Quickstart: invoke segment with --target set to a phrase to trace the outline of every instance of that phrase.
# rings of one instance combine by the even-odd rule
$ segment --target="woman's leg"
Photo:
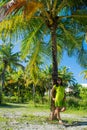
[[[66,107],[62,107],[61,110],[61,112],[64,112],[66,109]]]
[[[60,120],[61,120],[60,113],[60,108],[58,106],[56,109],[57,119]]]
[[[63,124],[63,123],[60,116],[61,108],[57,107],[57,119],[60,121],[57,123],[62,124]]]

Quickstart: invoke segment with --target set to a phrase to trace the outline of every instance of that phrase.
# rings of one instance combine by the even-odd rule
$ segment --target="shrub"
[[[87,96],[87,88],[81,87],[78,89],[80,90],[80,94],[79,94],[82,99],[85,100],[86,100]]]
[[[84,110],[86,108],[87,110],[87,100],[80,100],[79,102],[79,106],[83,108]]]
[[[12,97],[8,96],[4,96],[3,98],[4,102],[7,102],[14,103],[18,102],[18,97],[16,96],[10,96]]]
[[[67,97],[66,102],[67,107],[71,108],[74,107],[79,107],[79,99],[74,97]]]

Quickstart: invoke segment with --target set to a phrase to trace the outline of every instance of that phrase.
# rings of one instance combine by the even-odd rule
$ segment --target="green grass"
[[[33,124],[42,124],[47,122],[47,117],[46,116],[42,116],[28,115],[23,115],[22,118],[19,118],[18,121],[22,123],[25,121],[28,123]]]
[[[46,123],[52,124],[56,124],[59,122],[56,120],[50,121],[49,118],[50,110],[50,106],[46,104],[38,104],[34,105],[32,102],[25,104],[16,104],[12,103],[4,104],[0,106],[0,125],[1,123],[1,122],[5,122],[5,124],[7,123],[9,127],[9,122],[13,122],[11,121],[15,120],[20,124],[21,122],[21,124],[25,122],[28,123],[35,124],[39,124],[37,123],[41,124]],[[87,110],[83,110],[79,109],[79,110],[75,108],[71,109],[70,109],[66,108],[68,109],[63,113],[68,114],[73,114],[78,116],[79,115],[81,117],[86,117],[87,119]],[[64,117],[63,120],[67,123],[71,125],[74,123],[72,122],[78,122],[78,120],[74,118],[72,118]],[[46,114],[44,115],[40,115],[40,116],[37,114],[34,113],[38,113],[42,112],[47,113],[47,116]],[[14,114],[12,115],[14,116],[12,120],[9,116],[9,114]],[[4,115],[6,116],[1,116]],[[19,117],[16,117],[17,116]]]
[[[87,109],[83,110],[85,109],[79,109],[79,110],[75,108],[71,109],[68,109],[68,107],[65,113],[69,114],[73,114],[78,115],[82,117],[86,117],[85,116],[87,117]]]
[[[0,122],[3,122],[9,120],[7,118],[1,117],[0,118]]]
[[[30,102],[26,104],[9,103],[0,105],[0,109],[1,111],[5,111],[5,110],[9,112],[11,111],[15,112],[20,111],[24,112],[23,111],[27,113],[27,112],[31,113],[29,112],[39,112],[43,111],[46,112],[50,112],[50,106],[47,104],[36,104],[36,105],[31,102]],[[84,116],[87,115],[87,109],[83,109],[79,108],[81,109],[73,108],[71,109],[69,108],[68,107],[64,113],[73,114]]]
[[[34,104],[30,102],[31,103],[23,104],[18,104],[10,103],[2,105],[0,105],[0,111],[5,112],[5,111],[9,112],[13,112],[13,113],[17,112],[21,112],[23,114],[27,114],[25,113],[30,114],[31,113],[32,114],[34,112],[50,112],[50,110],[49,105],[45,104],[38,104],[34,105]]]

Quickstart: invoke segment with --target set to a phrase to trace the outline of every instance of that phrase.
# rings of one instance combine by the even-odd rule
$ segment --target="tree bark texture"
[[[52,23],[51,30],[52,46],[52,58],[53,64],[52,62],[53,66],[53,70],[52,75],[53,85],[56,84],[57,84],[58,74],[58,69],[57,56],[57,46],[56,33],[57,24],[55,22],[53,25]],[[51,98],[51,118],[52,120],[55,119],[54,113],[55,109],[55,105],[53,99],[52,101],[52,97]],[[55,99],[55,90],[52,96],[54,97]]]

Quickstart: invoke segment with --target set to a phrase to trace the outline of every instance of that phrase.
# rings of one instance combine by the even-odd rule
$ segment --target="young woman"
[[[65,103],[65,89],[62,83],[62,79],[60,78],[58,78],[57,83],[57,85],[54,85],[52,89],[52,98],[55,103],[55,109],[56,107],[54,114],[55,116],[56,114],[58,121],[59,119],[59,124],[63,124],[63,123],[60,116],[60,112],[62,112],[66,110]],[[53,96],[53,92],[56,91],[55,99]]]

